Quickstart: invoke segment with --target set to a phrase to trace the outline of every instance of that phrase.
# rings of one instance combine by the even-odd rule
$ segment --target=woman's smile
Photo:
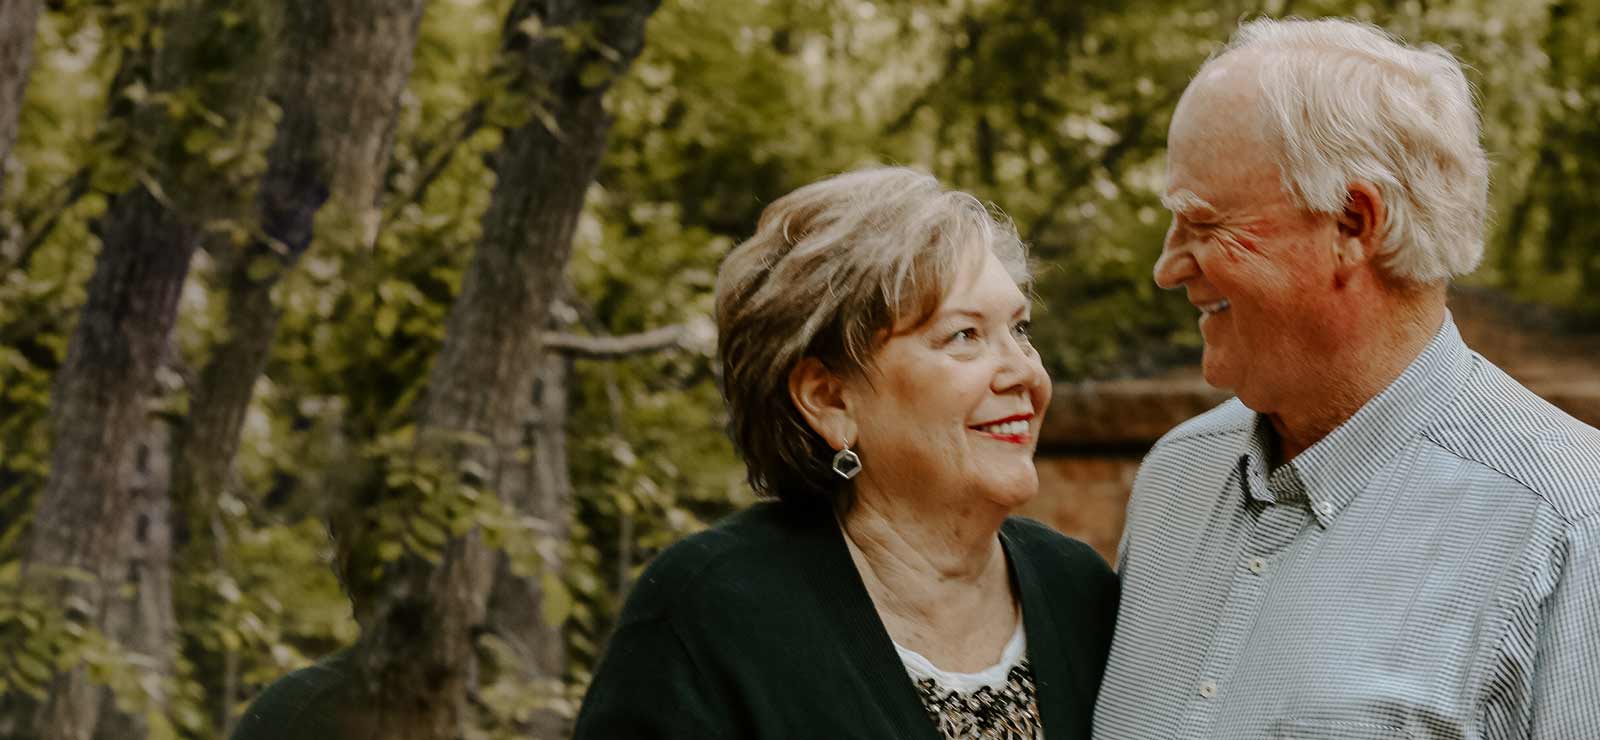
[[[1019,445],[1027,445],[1032,437],[1030,423],[1033,418],[1034,414],[1019,414],[973,426],[969,428],[983,435],[1009,443]]]

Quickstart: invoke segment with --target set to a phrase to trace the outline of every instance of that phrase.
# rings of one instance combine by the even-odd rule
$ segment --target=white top
[[[895,648],[913,681],[931,678],[944,692],[952,691],[964,694],[973,692],[986,686],[997,690],[1008,682],[1010,671],[1026,657],[1026,640],[1022,622],[1019,618],[1015,632],[1004,648],[999,662],[985,669],[971,673],[959,673],[946,671],[937,667],[923,655],[895,643]]]

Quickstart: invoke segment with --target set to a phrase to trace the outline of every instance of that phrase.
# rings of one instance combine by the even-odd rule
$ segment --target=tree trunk
[[[349,226],[351,241],[370,241],[376,225],[376,204],[390,150],[401,95],[409,78],[423,0],[296,0],[285,6],[284,48],[273,89],[282,114],[255,204],[260,236],[223,260],[227,331],[200,374],[186,421],[180,428],[178,468],[174,483],[175,527],[179,534],[182,567],[200,575],[219,568],[226,537],[216,504],[229,482],[243,422],[256,382],[267,364],[281,312],[272,302],[271,290],[310,246],[320,210]],[[226,682],[204,681],[218,706],[219,726],[226,726],[234,697],[216,691]],[[195,592],[184,599],[205,600],[210,595]]]
[[[89,628],[104,629],[109,584],[119,583],[121,574],[113,571],[128,561],[119,546],[131,509],[126,471],[146,419],[145,403],[168,345],[180,293],[195,244],[195,230],[142,186],[114,198],[97,229],[103,243],[64,365],[58,372],[52,400],[53,445],[51,475],[38,503],[22,565],[31,584],[67,608],[67,617]],[[34,726],[40,737],[65,740],[89,740],[99,713],[99,694],[80,665],[54,678],[46,701],[37,707]],[[59,569],[71,569],[89,578],[61,578]]]
[[[550,546],[540,548],[544,556],[541,566],[544,573],[560,573],[562,565],[560,547],[567,537],[571,492],[567,454],[568,382],[572,361],[561,353],[546,352],[526,422],[522,442],[531,454],[527,462],[510,470],[502,477],[500,494],[521,513],[535,517],[545,525],[540,534]],[[488,629],[511,647],[519,664],[496,668],[514,672],[521,681],[530,685],[556,686],[560,682],[566,659],[560,624],[549,624],[544,617],[544,585],[539,577],[522,577],[513,572],[506,557],[498,557],[487,617]],[[538,711],[523,730],[531,738],[557,738],[569,735],[566,719],[552,709]]]
[[[121,583],[128,591],[112,596],[107,608],[106,633],[125,649],[141,656],[141,671],[164,679],[172,675],[173,646],[176,642],[176,620],[172,602],[171,533],[168,524],[171,425],[162,421],[152,421],[136,450],[129,475],[129,494],[133,513],[121,535],[121,546],[127,554],[125,578]],[[102,689],[103,714],[95,733],[95,740],[126,740],[148,736],[149,728],[145,716],[125,713],[116,708],[110,689]],[[167,705],[165,681],[154,683],[153,710],[163,711]]]
[[[495,159],[498,179],[483,221],[483,236],[450,314],[444,346],[434,364],[417,428],[419,458],[459,461],[482,472],[491,491],[510,462],[499,453],[517,437],[521,420],[516,418],[540,365],[542,328],[564,272],[578,215],[600,160],[610,122],[601,100],[613,77],[624,72],[642,48],[645,24],[660,0],[516,0],[507,19],[507,54],[519,78],[514,91],[548,91],[547,116],[506,131]],[[450,540],[437,564],[409,555],[387,570],[357,652],[378,737],[452,739],[463,734],[468,695],[476,676],[474,630],[481,629],[495,562],[475,530]],[[547,29],[580,27],[592,30],[591,41],[572,53]],[[548,30],[534,38],[520,31],[531,17]]]
[[[107,115],[126,127],[128,135],[119,153],[138,174],[132,187],[111,197],[104,214],[91,225],[101,247],[64,363],[56,373],[51,405],[52,453],[50,476],[39,497],[22,556],[22,577],[29,588],[63,607],[65,618],[88,630],[109,633],[116,587],[126,581],[130,561],[126,533],[134,525],[133,456],[145,435],[148,402],[155,388],[156,370],[166,360],[179,299],[198,240],[197,223],[227,197],[231,183],[226,173],[185,152],[184,141],[194,130],[213,125],[199,117],[174,117],[173,109],[146,96],[142,101],[115,95]],[[235,0],[191,0],[147,9],[149,28],[139,48],[126,51],[115,90],[136,82],[151,93],[190,92],[222,121],[234,120],[254,97],[251,73],[264,57],[264,2],[242,4]],[[51,740],[90,740],[99,721],[101,693],[79,663],[52,677],[45,700],[30,708],[34,735]]]
[[[38,0],[0,0],[0,194],[4,193],[4,165],[16,137],[19,112],[30,70],[35,31],[40,4]]]
[[[311,245],[316,216],[328,200],[361,229],[360,239],[368,239],[402,92],[408,78],[423,2],[414,0],[397,3],[384,0],[298,0],[288,5],[285,38],[290,40],[275,90],[283,115],[255,206],[262,236],[225,261],[228,334],[202,371],[182,434],[178,499],[194,535],[207,528],[216,497],[225,485],[254,385],[266,365],[280,315],[271,300],[270,290]]]

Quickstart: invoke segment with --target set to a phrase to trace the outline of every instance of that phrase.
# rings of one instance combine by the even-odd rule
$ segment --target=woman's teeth
[[[978,430],[986,433],[1004,436],[1016,436],[1028,433],[1029,429],[1029,423],[1025,420],[1016,420],[977,427]]]

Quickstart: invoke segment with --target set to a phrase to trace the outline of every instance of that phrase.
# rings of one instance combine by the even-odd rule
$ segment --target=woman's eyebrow
[[[928,320],[930,324],[946,320],[952,317],[963,317],[980,320],[989,316],[988,312],[978,309],[963,307],[954,307],[938,311]],[[1018,302],[1017,307],[1010,313],[1014,317],[1028,314],[1031,305],[1028,301]]]

